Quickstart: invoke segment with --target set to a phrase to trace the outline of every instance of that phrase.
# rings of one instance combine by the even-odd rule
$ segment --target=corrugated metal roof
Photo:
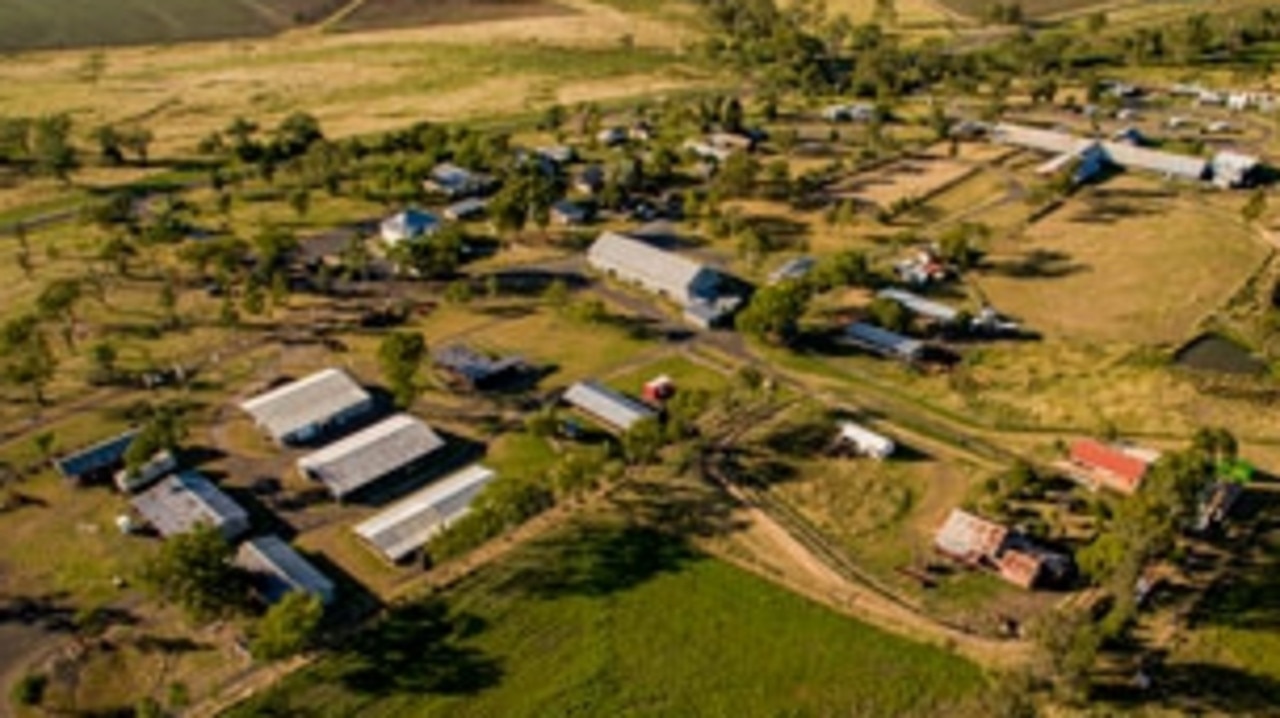
[[[956,508],[951,511],[946,520],[935,536],[935,545],[947,554],[969,561],[975,561],[985,558],[995,559],[1008,535],[1008,528]]]
[[[448,345],[436,352],[434,360],[437,365],[461,376],[471,383],[479,383],[510,370],[523,364],[523,359],[514,356],[495,359],[460,344]]]
[[[666,294],[674,300],[686,305],[692,299],[691,292],[700,274],[708,270],[704,265],[674,253],[666,251],[638,239],[614,232],[606,231],[600,235],[588,251],[588,261],[593,267],[605,271],[613,271],[626,280],[634,281]]]
[[[1125,143],[1108,141],[1101,143],[1110,161],[1125,168],[1146,170],[1169,176],[1194,180],[1205,179],[1208,163],[1205,159],[1192,156],[1181,155],[1140,147]]]
[[[896,447],[891,439],[853,422],[849,421],[841,421],[839,425],[840,438],[853,443],[863,452],[878,457],[884,458],[890,456]]]
[[[992,137],[996,142],[1057,154],[1067,154],[1079,151],[1088,141],[1065,132],[1007,123],[998,123],[992,131]]]
[[[258,576],[261,581],[261,591],[267,600],[274,603],[291,591],[303,591],[317,596],[326,604],[332,601],[334,590],[334,583],[316,568],[292,547],[276,535],[267,535],[245,542],[239,548],[236,560],[236,565]]]
[[[1141,456],[1091,439],[1082,439],[1071,443],[1070,452],[1072,461],[1094,471],[1104,472],[1118,479],[1117,488],[1124,491],[1134,491],[1147,473],[1150,462]]]
[[[910,359],[918,356],[923,351],[924,343],[866,323],[856,322],[847,327],[846,332],[847,339],[874,351],[888,355]]]
[[[497,476],[491,469],[477,464],[455,473],[405,498],[355,527],[354,531],[392,562],[397,562],[423,546],[437,533],[467,513],[471,503],[480,491]]]
[[[587,381],[574,384],[564,393],[563,400],[618,429],[624,431],[628,430],[639,421],[656,416],[653,410],[641,403],[594,382]]]
[[[445,441],[425,423],[415,417],[405,414],[398,414],[299,459],[297,468],[307,475],[324,483],[335,497],[340,498],[356,491],[391,473],[403,468],[444,446]]]
[[[958,310],[946,305],[907,291],[893,288],[881,290],[878,296],[898,303],[914,313],[942,322],[953,322],[959,314]]]
[[[1208,162],[1202,158],[1176,154],[1132,145],[1124,142],[1106,141],[1098,142],[1110,162],[1125,168],[1146,170],[1169,176],[1196,180],[1205,178]],[[1070,133],[1006,123],[1001,123],[993,130],[993,138],[998,142],[1055,154],[1079,154],[1096,141],[1077,137]]]
[[[111,468],[121,463],[129,447],[139,432],[136,430],[131,430],[57,459],[54,464],[59,473],[66,478],[77,478],[87,474]]]
[[[166,537],[189,532],[202,523],[218,529],[230,540],[247,530],[249,521],[247,512],[209,480],[196,471],[187,471],[166,478],[132,500],[132,506],[162,535]]]
[[[354,412],[363,407],[372,407],[371,395],[341,369],[329,368],[315,373],[243,402],[240,407],[252,416],[255,421],[279,441],[308,427],[325,425],[340,415]]]

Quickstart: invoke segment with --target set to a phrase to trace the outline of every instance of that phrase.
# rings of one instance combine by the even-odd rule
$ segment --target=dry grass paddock
[[[142,122],[155,133],[154,156],[190,151],[199,139],[242,115],[269,124],[298,109],[316,114],[330,135],[343,135],[384,130],[423,120],[481,119],[535,109],[555,101],[607,100],[667,91],[698,84],[703,76],[681,71],[679,53],[691,30],[653,17],[631,15],[583,0],[568,0],[572,13],[544,17],[355,33],[296,32],[265,40],[110,49],[103,51],[104,73],[95,84],[81,78],[84,51],[44,52],[10,57],[0,69],[0,113],[18,115],[71,112],[82,131],[102,123]],[[627,36],[633,49],[622,47]]]
[[[854,176],[840,186],[835,192],[838,197],[855,199],[873,204],[882,208],[887,208],[900,201],[913,198],[923,198],[962,178],[973,170],[972,166],[953,160],[928,155],[900,160],[883,167]]]
[[[995,306],[1022,319],[1027,325],[1050,336],[1084,340],[1142,343],[1174,343],[1188,337],[1199,319],[1228,299],[1267,255],[1267,248],[1231,215],[1209,210],[1191,194],[1171,195],[1152,180],[1127,175],[1073,199],[1018,237],[995,243],[987,260],[989,267],[976,281]]]

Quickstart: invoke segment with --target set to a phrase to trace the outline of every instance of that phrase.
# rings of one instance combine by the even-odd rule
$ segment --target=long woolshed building
[[[590,248],[587,255],[588,263],[596,270],[634,284],[674,302],[684,309],[686,319],[699,326],[706,327],[712,325],[723,316],[735,310],[740,302],[731,297],[721,297],[722,275],[714,269],[678,254],[664,250],[638,238],[614,232],[606,231],[600,235]]]
[[[312,480],[323,483],[335,498],[339,500],[387,476],[410,467],[445,446],[445,441],[425,423],[415,417],[405,414],[398,414],[322,448],[300,459],[297,464],[300,473]]]
[[[574,384],[564,393],[563,398],[565,402],[617,430],[625,432],[639,421],[657,416],[653,409],[624,395],[595,382],[585,381]]]
[[[241,408],[253,418],[255,423],[281,444],[301,444],[313,441],[329,430],[347,424],[372,410],[374,403],[370,394],[345,372],[335,368],[329,368],[276,388],[241,403]]]
[[[842,338],[843,342],[885,357],[899,359],[905,361],[916,361],[923,356],[925,345],[919,341],[870,324],[855,322],[847,327]]]
[[[248,513],[207,478],[194,470],[167,477],[151,488],[135,497],[131,502],[134,509],[165,538],[193,531],[198,525],[207,525],[216,529],[230,542],[250,529],[250,519]]]
[[[234,564],[251,574],[258,590],[268,603],[275,603],[291,592],[299,591],[315,595],[325,604],[331,603],[334,596],[334,583],[287,543],[276,535],[267,535],[247,541],[240,546]]]
[[[65,478],[74,481],[87,482],[97,478],[108,478],[114,470],[123,466],[125,455],[138,433],[138,430],[131,430],[54,460],[55,469]]]
[[[355,527],[355,533],[390,562],[399,562],[420,549],[434,536],[467,513],[473,500],[496,476],[492,470],[477,464],[455,473],[403,499]]]
[[[994,128],[992,135],[994,140],[1001,143],[1049,153],[1058,156],[1044,167],[1065,166],[1067,158],[1076,158],[1093,165],[1092,159],[1100,159],[1123,168],[1147,171],[1166,177],[1191,181],[1212,180],[1214,184],[1226,188],[1248,186],[1254,182],[1261,164],[1257,158],[1232,152],[1220,152],[1212,161],[1193,156],[1177,154],[1140,146],[1124,141],[1095,140],[1077,137],[1069,133],[1002,122]],[[1077,175],[1077,181],[1087,181],[1102,167],[1095,164],[1085,176]]]

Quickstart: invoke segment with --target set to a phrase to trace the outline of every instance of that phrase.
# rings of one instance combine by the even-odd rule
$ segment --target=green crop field
[[[85,46],[160,43],[268,35],[297,24],[316,21],[346,3],[342,0],[133,0],[0,0],[0,51],[81,47]]]
[[[435,25],[517,19],[566,13],[571,10],[548,0],[379,0],[375,2],[365,2],[343,19],[338,28],[342,30],[392,29],[415,25]]]
[[[230,713],[234,716],[594,716],[954,715],[982,689],[979,669],[941,650],[907,641],[838,615],[731,566],[695,553],[678,541],[646,529],[593,522],[544,541],[468,579],[443,595],[405,606],[343,650]]]

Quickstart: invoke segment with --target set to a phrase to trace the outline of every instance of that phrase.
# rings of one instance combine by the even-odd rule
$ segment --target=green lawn
[[[983,678],[977,667],[935,648],[916,644],[843,617],[733,567],[695,553],[680,542],[649,530],[608,523],[583,524],[484,570],[443,595],[406,606],[338,654],[231,712],[230,716],[605,716],[946,715],[979,690]]]

